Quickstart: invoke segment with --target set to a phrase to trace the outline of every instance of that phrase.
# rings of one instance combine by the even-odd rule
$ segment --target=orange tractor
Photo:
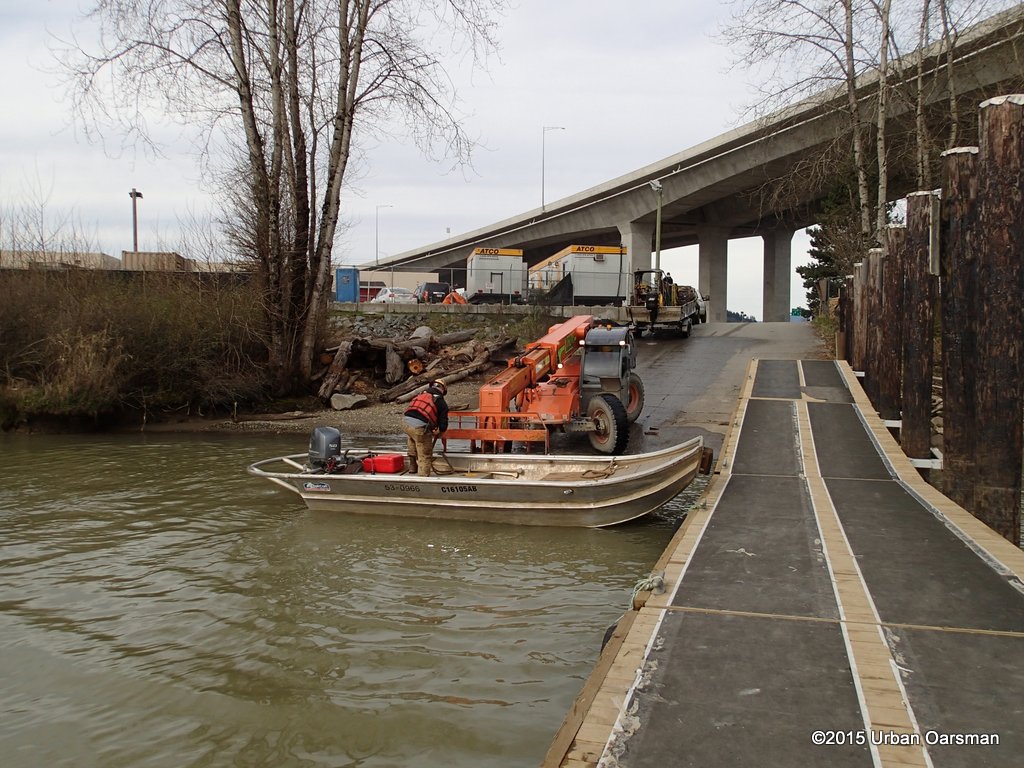
[[[470,440],[471,451],[500,452],[510,450],[513,443],[542,444],[545,452],[549,452],[551,434],[556,433],[587,433],[592,446],[602,453],[619,454],[625,449],[628,439],[629,425],[639,417],[644,403],[644,389],[640,377],[635,373],[636,351],[630,328],[601,325],[592,316],[578,316],[551,328],[544,337],[527,345],[524,352],[510,360],[507,368],[481,387],[478,410],[472,411],[451,411],[446,438]]]

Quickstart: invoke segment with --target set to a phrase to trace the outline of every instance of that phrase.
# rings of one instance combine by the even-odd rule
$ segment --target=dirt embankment
[[[336,427],[345,434],[388,435],[401,433],[401,416],[407,407],[406,403],[391,402],[387,403],[371,403],[351,410],[339,411],[328,408],[322,408],[274,413],[240,415],[236,418],[205,419],[191,418],[148,425],[146,431],[163,432],[206,432],[309,433],[314,427],[324,425]],[[489,374],[482,374],[451,385],[446,399],[451,410],[474,409],[477,404],[479,387]]]
[[[315,397],[263,409],[258,413],[239,412],[234,417],[206,418],[179,416],[148,423],[144,430],[156,432],[224,432],[307,433],[319,425],[335,426],[347,434],[388,435],[401,433],[401,417],[407,405],[399,401],[382,402],[380,397],[394,385],[385,381],[386,361],[383,353],[378,357],[350,361],[350,375],[344,378],[344,393],[364,395],[366,399],[362,405],[348,410],[334,410]],[[519,316],[397,315],[363,315],[350,313],[337,315],[331,318],[332,328],[324,344],[325,350],[334,350],[346,340],[393,339],[399,342],[406,341],[425,325],[437,336],[465,330],[475,330],[474,339],[484,345],[493,345],[496,341],[510,337],[517,340],[518,348],[546,332],[553,319],[542,315]],[[496,373],[504,363],[498,359],[488,367],[450,385],[447,400],[451,410],[475,409],[477,405],[480,385]],[[435,348],[427,357],[428,365],[432,358],[441,363],[425,376],[443,376],[457,364],[441,359],[449,351]],[[327,366],[331,356],[327,354],[322,365]]]

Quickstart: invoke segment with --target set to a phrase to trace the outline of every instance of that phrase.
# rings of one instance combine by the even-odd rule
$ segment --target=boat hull
[[[300,470],[302,455],[264,460],[248,467],[250,474],[262,477],[300,495],[310,509],[383,516],[431,518],[511,524],[571,527],[606,527],[639,518],[659,508],[689,485],[699,469],[703,449],[700,437],[678,446],[656,452],[626,456],[559,456],[452,454],[440,458],[452,470],[447,474],[425,478],[407,474],[317,474]],[[288,467],[292,471],[273,471],[275,465]]]

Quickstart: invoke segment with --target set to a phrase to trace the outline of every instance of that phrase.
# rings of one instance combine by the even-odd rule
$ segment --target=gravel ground
[[[373,404],[347,411],[337,411],[330,409],[311,411],[299,411],[263,417],[257,416],[241,416],[237,421],[230,419],[188,419],[148,425],[146,430],[153,432],[215,432],[234,433],[238,432],[276,434],[283,433],[310,433],[315,426],[325,425],[338,427],[344,434],[385,435],[401,434],[401,417],[407,405],[403,403],[391,403]],[[497,369],[493,367],[489,374],[470,378],[450,385],[446,399],[451,411],[476,408],[481,383]]]

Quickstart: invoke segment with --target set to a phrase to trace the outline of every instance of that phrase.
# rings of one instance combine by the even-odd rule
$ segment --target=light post
[[[375,210],[375,263],[378,268],[379,266],[379,213],[380,209],[393,207],[393,204],[377,204]]]
[[[542,202],[541,209],[544,210],[545,206],[545,156],[546,134],[547,132],[557,130],[565,130],[565,127],[555,126],[542,126],[542,177],[541,192]]]
[[[138,237],[137,214],[137,200],[143,197],[143,194],[134,188],[129,193],[132,200],[133,232],[133,248],[134,252],[138,252]]]
[[[657,194],[657,205],[655,243],[655,269],[660,270],[661,231],[662,227],[662,208],[663,190],[661,182],[657,179],[649,181],[650,186]]]

